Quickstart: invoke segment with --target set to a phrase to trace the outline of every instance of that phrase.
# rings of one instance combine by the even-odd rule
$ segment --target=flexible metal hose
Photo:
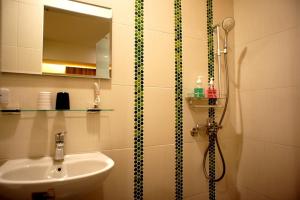
[[[218,135],[219,127],[220,129],[222,127],[222,123],[223,121],[227,110],[229,98],[229,91],[230,93],[229,86],[229,77],[227,61],[227,53],[224,53],[224,62],[226,77],[226,94],[224,108],[219,122],[218,125],[217,131],[215,132],[213,136],[217,145],[218,150],[221,158],[222,164],[222,172],[221,176],[213,180],[215,182],[222,180],[225,175],[226,171],[226,166],[224,157],[218,140]],[[214,141],[212,144],[210,142],[205,152],[203,158],[203,164],[202,162],[203,170],[204,174],[207,179],[211,180],[212,178],[208,175],[206,167],[206,162],[209,149],[210,145],[214,145]],[[208,127],[207,129],[207,135],[208,133]]]

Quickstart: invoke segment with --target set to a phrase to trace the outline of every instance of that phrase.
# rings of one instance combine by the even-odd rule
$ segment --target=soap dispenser
[[[198,76],[196,81],[196,85],[194,89],[194,97],[199,98],[203,98],[204,96],[204,91],[202,79],[203,78],[202,76]]]

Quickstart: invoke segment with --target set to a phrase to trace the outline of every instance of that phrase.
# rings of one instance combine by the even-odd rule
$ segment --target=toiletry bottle
[[[213,78],[210,78],[209,86],[207,90],[206,89],[206,94],[207,98],[217,98],[217,91],[214,86]]]
[[[95,82],[94,85],[95,98],[94,103],[94,108],[99,108],[100,102],[100,88],[99,83]]]
[[[204,96],[204,90],[202,80],[202,76],[198,76],[197,80],[196,81],[196,85],[194,89],[194,97],[199,98],[203,98]]]

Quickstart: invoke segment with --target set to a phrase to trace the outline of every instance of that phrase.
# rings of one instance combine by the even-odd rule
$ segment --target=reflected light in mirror
[[[65,65],[55,64],[43,63],[42,66],[42,71],[45,73],[49,73],[53,74],[51,73],[58,74],[65,74],[66,70],[66,66]]]
[[[107,8],[93,6],[91,5],[81,3],[68,0],[44,0],[44,5],[70,11],[80,13],[94,16],[111,19],[112,17],[112,10]]]

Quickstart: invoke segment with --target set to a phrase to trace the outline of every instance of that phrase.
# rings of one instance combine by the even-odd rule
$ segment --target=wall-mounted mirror
[[[111,9],[108,9],[71,1],[55,1],[51,0],[45,1],[44,12],[44,25],[42,74],[49,75],[104,78],[109,79],[111,76],[111,50],[112,18]]]

